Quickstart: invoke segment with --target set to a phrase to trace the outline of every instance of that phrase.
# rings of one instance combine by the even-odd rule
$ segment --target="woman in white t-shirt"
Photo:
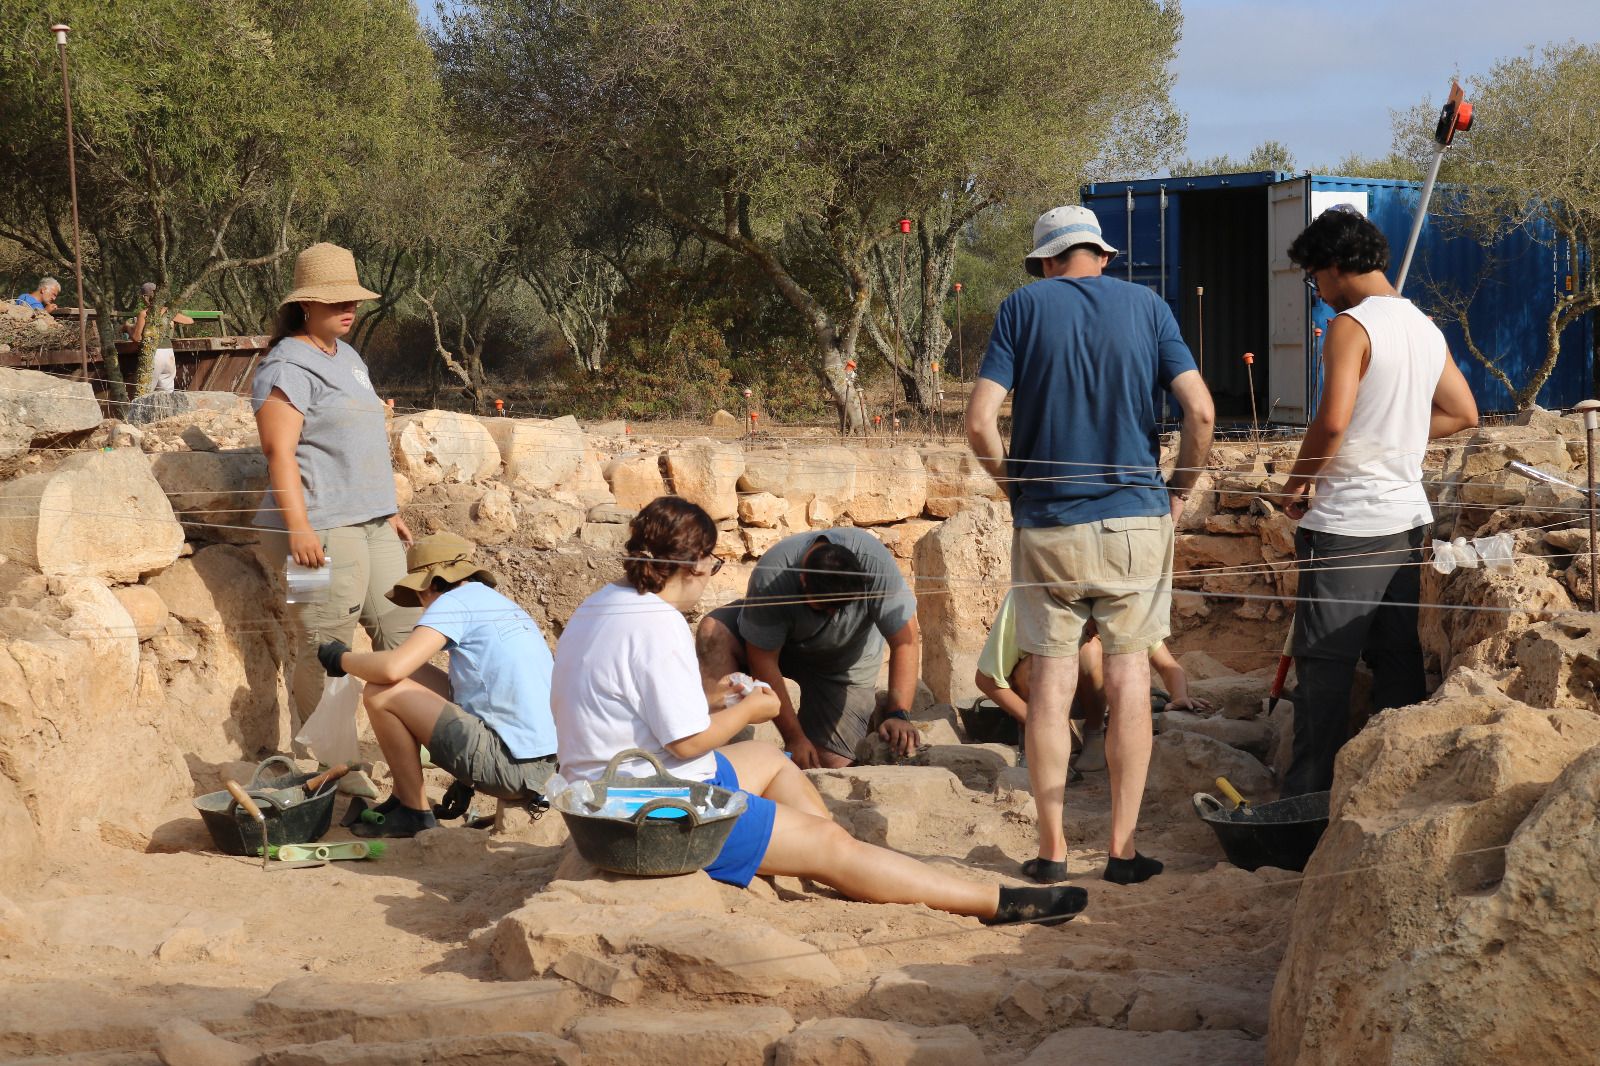
[[[671,774],[747,792],[748,804],[719,856],[705,871],[714,878],[743,888],[757,874],[803,877],[829,885],[853,899],[875,902],[921,903],[995,924],[1018,921],[1066,921],[1085,907],[1086,892],[1071,886],[1014,888],[958,878],[901,854],[858,841],[833,821],[810,779],[771,744],[757,741],[729,743],[747,725],[775,718],[779,701],[769,690],[738,697],[742,687],[732,675],[707,692],[702,683],[691,632],[685,618],[721,564],[713,555],[718,529],[703,509],[676,496],[653,500],[633,519],[626,548],[625,579],[594,592],[574,613],[558,644],[550,690],[562,776],[570,780],[595,780],[617,752],[636,747],[656,755]],[[627,773],[648,771],[643,762],[621,767]]]

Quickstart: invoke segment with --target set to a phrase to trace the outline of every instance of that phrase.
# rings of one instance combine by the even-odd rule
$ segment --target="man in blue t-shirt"
[[[1096,623],[1103,642],[1108,721],[1105,749],[1112,787],[1111,837],[1104,880],[1133,884],[1160,873],[1163,864],[1137,853],[1132,844],[1152,746],[1148,652],[1169,634],[1174,525],[1209,453],[1214,420],[1213,402],[1167,304],[1149,289],[1103,275],[1116,250],[1104,240],[1096,216],[1086,208],[1068,205],[1040,216],[1025,266],[1039,281],[1013,293],[1000,306],[967,411],[967,437],[983,466],[1008,489],[1015,523],[1012,560],[1018,647],[1036,659],[1027,710],[1026,749],[1040,832],[1039,856],[1023,864],[1023,874],[1041,883],[1066,879],[1063,802],[1070,748],[1068,716],[1078,675],[1077,651],[1089,619]],[[1184,413],[1176,469],[1167,483],[1159,470],[1158,410],[1164,389],[1173,392]],[[997,424],[1006,393],[1012,393],[1012,446],[1008,457]]]
[[[14,303],[26,306],[38,311],[50,312],[55,310],[61,287],[59,282],[52,277],[46,277],[41,279],[36,289],[32,292],[17,296]]]

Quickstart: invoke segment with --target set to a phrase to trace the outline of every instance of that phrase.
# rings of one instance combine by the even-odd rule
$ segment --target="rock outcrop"
[[[1308,868],[1295,907],[1292,935],[1273,995],[1269,1061],[1275,1066],[1357,1063],[1405,1063],[1588,1062],[1600,1046],[1600,969],[1593,946],[1600,937],[1600,837],[1593,832],[1594,811],[1600,802],[1600,718],[1584,710],[1537,710],[1506,697],[1480,675],[1464,670],[1427,705],[1382,713],[1339,755],[1331,824]]]
[[[0,462],[26,452],[31,444],[51,444],[59,437],[89,432],[101,423],[100,407],[89,384],[35,371],[0,367]]]
[[[995,615],[1011,581],[1010,551],[1012,531],[1009,507],[992,501],[981,501],[920,538],[915,547],[914,564],[923,646],[922,677],[940,702],[960,703],[978,695],[973,682],[977,660]]]

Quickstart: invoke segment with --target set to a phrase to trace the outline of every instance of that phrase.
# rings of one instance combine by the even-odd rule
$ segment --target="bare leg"
[[[696,630],[696,651],[704,683],[709,687],[731,673],[747,671],[748,668],[742,642],[720,620],[708,615],[701,619]]]
[[[728,745],[718,749],[734,767],[743,790],[765,797],[781,805],[831,821],[832,817],[806,772],[802,771],[774,745],[760,741],[748,741]]]
[[[1084,713],[1084,727],[1086,735],[1101,731],[1105,727],[1106,715],[1106,680],[1102,645],[1097,636],[1085,642],[1079,649],[1079,679],[1078,702]]]
[[[999,904],[999,887],[965,880],[893,851],[861,842],[833,822],[779,804],[770,844],[759,869],[760,874],[803,877],[831,886],[848,897],[866,902],[920,903],[952,913],[988,918],[994,916]]]
[[[446,702],[442,696],[416,681],[406,679],[390,685],[368,684],[365,689],[364,700],[373,729],[393,776],[393,793],[402,805],[413,810],[429,810],[423,783],[419,749],[430,737]]]
[[[1142,652],[1106,655],[1106,673],[1109,719],[1106,741],[1106,752],[1112,790],[1110,855],[1128,860],[1135,855],[1134,838],[1152,750],[1152,721],[1149,695],[1150,675],[1148,653]]]
[[[1076,655],[1056,657],[1033,655],[1031,685],[1025,729],[1026,751],[1030,780],[1036,804],[1039,834],[1039,857],[1049,861],[1064,861],[1067,857],[1063,805],[1071,743],[1069,728],[1069,710],[1077,680],[1078,668]]]

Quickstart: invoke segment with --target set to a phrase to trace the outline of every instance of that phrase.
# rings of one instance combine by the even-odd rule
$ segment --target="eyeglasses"
[[[1318,282],[1313,273],[1306,273],[1303,279],[1306,286],[1313,297],[1320,297]]]
[[[694,572],[696,576],[711,577],[719,573],[723,567],[725,560],[720,557],[709,557],[713,559],[713,564],[710,570],[705,572],[701,572],[697,564]]]

